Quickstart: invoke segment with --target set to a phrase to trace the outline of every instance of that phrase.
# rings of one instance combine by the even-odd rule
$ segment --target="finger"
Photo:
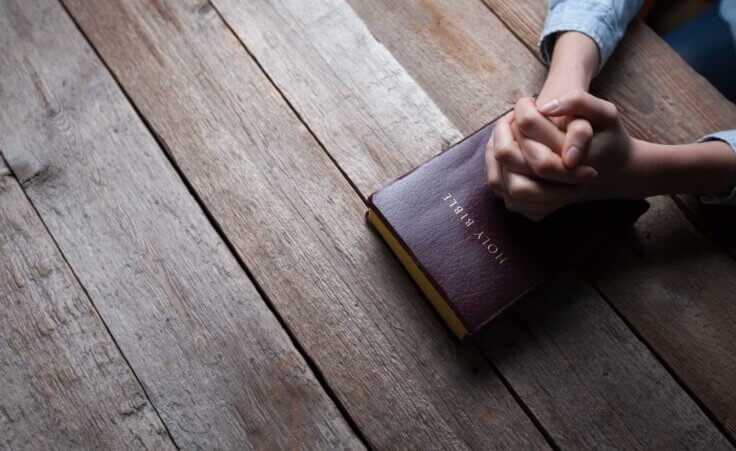
[[[562,206],[542,204],[514,199],[504,193],[503,197],[505,205],[508,210],[522,215],[534,221],[540,221]]]
[[[597,98],[590,94],[581,90],[574,90],[550,101],[539,107],[539,112],[546,116],[555,116],[572,115],[582,117],[589,120],[594,130],[604,127],[617,120],[618,114],[616,107],[610,102]]]
[[[493,135],[486,146],[485,159],[487,174],[487,183],[491,190],[500,195],[505,191],[502,180],[501,167],[494,155]]]
[[[503,184],[505,188],[505,193],[512,198],[517,200],[533,202],[543,204],[558,204],[563,205],[580,199],[585,193],[585,188],[581,185],[560,184],[535,180],[527,176],[509,171],[502,167],[501,173]]]
[[[515,107],[514,114],[515,118],[514,122],[521,133],[527,137],[544,144],[553,149],[558,150],[563,145],[564,133],[553,123],[539,112],[534,101],[531,97],[524,97],[519,100]]]
[[[574,168],[580,164],[585,159],[593,134],[593,127],[587,119],[579,118],[573,118],[567,126],[567,130],[562,148],[562,160],[565,166],[569,168]]]
[[[566,116],[554,117],[548,117],[548,119],[554,123],[558,128],[564,132],[568,131],[567,130],[568,125],[570,122],[574,117],[573,116],[565,115]]]
[[[597,171],[593,168],[589,166],[580,166],[573,168],[569,168],[563,163],[562,158],[547,146],[532,139],[527,138],[520,134],[516,138],[526,164],[536,177],[561,183],[572,184],[579,184],[597,177]]]
[[[496,123],[493,135],[493,145],[495,158],[501,165],[510,169],[516,172],[533,175],[532,171],[528,168],[518,144],[511,129],[511,125],[513,118],[513,113],[510,113]]]

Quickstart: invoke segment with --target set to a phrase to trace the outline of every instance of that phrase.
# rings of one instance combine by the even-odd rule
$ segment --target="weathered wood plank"
[[[0,297],[0,426],[0,449],[98,448],[125,448],[174,449],[174,445],[140,385],[107,332],[105,327],[13,176],[0,157]]]
[[[670,199],[662,198],[652,204],[651,210],[638,222],[633,239],[623,242],[617,241],[606,254],[606,259],[591,267],[590,275],[599,289],[632,324],[724,426],[731,437],[736,437],[735,395],[733,389],[736,379],[736,343],[734,297],[736,290],[736,262],[728,255],[716,248],[696,231]]]
[[[97,308],[160,413],[177,445],[188,448],[313,447],[362,447],[360,443],[225,244],[224,244],[114,81],[57,1],[16,2],[7,0],[0,3],[0,103],[0,149]],[[60,375],[62,384],[73,383],[74,373]],[[94,355],[79,355],[86,367]],[[49,294],[63,310],[63,298]],[[50,395],[64,396],[63,385]],[[68,428],[77,427],[74,418],[68,418]],[[94,447],[93,441],[79,446]]]
[[[545,447],[546,442],[477,351],[460,346],[439,322],[377,236],[365,224],[363,202],[214,11],[194,0],[158,2],[111,0],[92,2],[69,0],[66,5],[162,141],[252,273],[370,443],[378,447],[450,448]],[[415,88],[402,100],[411,110],[397,112],[396,121],[406,120],[412,112],[427,109],[417,117],[428,117],[421,129],[444,118],[433,109],[422,92]],[[388,71],[379,65],[372,67],[389,80],[410,80],[394,63]],[[392,98],[373,113],[389,117],[395,109]],[[385,96],[394,96],[379,82],[374,88]],[[388,55],[375,44],[365,51]],[[407,166],[406,157],[396,153],[397,164]],[[441,142],[434,131],[432,141],[436,150]],[[365,158],[355,151],[356,162]],[[311,80],[320,92],[325,88]],[[334,133],[348,133],[344,127]]]
[[[605,263],[606,281],[596,280],[604,294],[627,318],[639,332],[724,425],[732,437],[736,438],[736,393],[733,389],[736,378],[736,330],[733,326],[736,310],[733,293],[736,289],[736,265],[716,249],[702,240],[700,235],[688,225],[672,201],[666,198],[653,199],[653,209],[637,224],[637,234],[642,237],[638,253],[624,252],[619,258],[619,271],[607,271],[612,267]],[[659,142],[691,142],[708,132],[736,127],[736,105],[728,101],[704,79],[693,71],[672,49],[644,24],[635,20],[594,87],[594,91],[616,103],[622,111],[627,128],[637,137]],[[533,50],[546,13],[545,1],[537,0],[512,2],[485,0],[498,16],[514,29]],[[699,215],[696,224],[702,224],[705,231],[718,234],[718,218]],[[638,268],[635,275],[630,268]]]
[[[548,428],[553,438],[562,448],[581,449],[601,448],[662,449],[690,448],[729,449],[728,443],[649,351],[611,311],[599,294],[579,277],[571,275],[548,282],[525,298],[511,314],[502,318],[478,338],[503,374],[514,383],[514,388],[523,399],[534,399],[529,404],[535,414]]]
[[[532,64],[523,44],[478,2],[419,0],[398,3],[390,0],[367,1],[359,0],[347,0],[376,38],[423,88],[451,121],[465,135],[479,128],[498,114],[511,108],[519,98],[539,90],[546,72],[540,64]],[[461,95],[467,92],[477,92],[475,96]],[[470,124],[470,130],[466,129],[465,124]],[[378,151],[376,158],[382,157]]]
[[[214,4],[364,196],[406,169],[391,157],[397,150],[394,144],[413,137],[401,150],[412,167],[424,161],[444,137],[460,135],[454,126],[433,118],[431,132],[419,121],[431,111],[440,114],[432,101],[422,102],[423,112],[415,114],[415,106],[400,103],[417,89],[416,82],[398,76],[387,81],[383,73],[402,70],[391,56],[375,50],[376,39],[389,49],[418,79],[425,80],[442,110],[450,111],[464,134],[501,112],[491,108],[504,108],[544,70],[539,63],[481,3],[471,1],[457,2],[428,1],[393,3],[351,1],[365,16],[369,31],[351,9],[339,1],[310,2],[308,8],[298,1],[254,5],[228,0],[214,0]],[[571,324],[566,336],[533,337],[534,351],[513,354],[510,362],[491,340],[484,340],[485,349],[513,387],[539,386],[539,390],[525,390],[523,399],[558,444],[572,447],[596,444],[642,447],[647,444],[688,443],[692,446],[725,446],[724,438],[695,404],[598,295],[589,289],[577,292],[578,303],[559,310],[546,309],[542,300],[536,309],[523,314],[526,322],[534,322],[533,316],[547,316],[549,323]],[[465,44],[479,53],[476,58],[502,68],[528,69],[529,76],[515,73],[500,77],[482,65],[463,66]],[[365,116],[387,100],[372,93],[390,91],[402,113]],[[602,348],[613,369],[607,373],[585,368],[589,360],[582,357],[600,355]],[[375,161],[368,166],[382,170],[366,172],[353,156],[356,152]],[[550,285],[552,299],[564,299],[571,290]],[[454,76],[468,70],[478,80],[468,85],[467,75]],[[577,318],[592,314],[588,324],[578,324]],[[414,24],[438,24],[428,32]],[[595,425],[590,423],[606,414],[612,418]],[[573,346],[549,346],[550,342],[577,343]],[[333,128],[351,131],[352,136],[332,132]],[[600,324],[606,325],[602,333],[593,333]],[[330,92],[331,86],[339,86],[339,95]],[[567,376],[573,371],[576,377],[572,384]],[[481,110],[476,114],[463,103]],[[479,26],[478,17],[485,19],[485,26]],[[374,73],[374,67],[382,67],[384,72]],[[525,368],[538,368],[531,375]],[[487,108],[477,99],[487,99]],[[571,368],[566,374],[558,368]],[[385,144],[376,147],[378,138]]]

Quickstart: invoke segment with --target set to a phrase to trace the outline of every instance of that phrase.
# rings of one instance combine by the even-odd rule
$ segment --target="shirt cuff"
[[[586,0],[559,2],[550,6],[538,44],[542,59],[548,65],[550,61],[557,33],[564,31],[576,31],[586,34],[596,43],[600,56],[597,73],[600,71],[613,52],[618,42],[625,32],[625,25],[621,28],[616,12],[606,5]]]
[[[736,206],[736,181],[734,181],[734,185],[729,192],[721,195],[706,195],[700,196],[701,202],[705,204],[715,204]],[[730,145],[736,153],[736,130],[729,130],[709,134],[702,137],[696,142],[703,142],[717,140],[722,141]]]

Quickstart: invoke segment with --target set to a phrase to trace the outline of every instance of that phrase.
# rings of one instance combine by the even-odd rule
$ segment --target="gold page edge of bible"
[[[389,247],[409,273],[419,287],[455,335],[461,340],[465,338],[469,335],[467,330],[454,311],[443,297],[416,264],[408,253],[393,234],[384,223],[380,216],[373,211],[373,209],[369,209],[367,216],[369,221],[382,237]]]

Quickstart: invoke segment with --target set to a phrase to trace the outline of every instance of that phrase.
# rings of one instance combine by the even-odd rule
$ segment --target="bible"
[[[487,186],[484,152],[494,124],[491,123],[443,152],[372,194],[368,200],[367,218],[396,256],[455,335],[462,340],[475,333],[554,271],[604,244],[611,234],[631,224],[648,209],[648,203],[642,200],[611,200],[579,203],[564,207],[537,223],[506,209],[503,200],[495,196]]]

